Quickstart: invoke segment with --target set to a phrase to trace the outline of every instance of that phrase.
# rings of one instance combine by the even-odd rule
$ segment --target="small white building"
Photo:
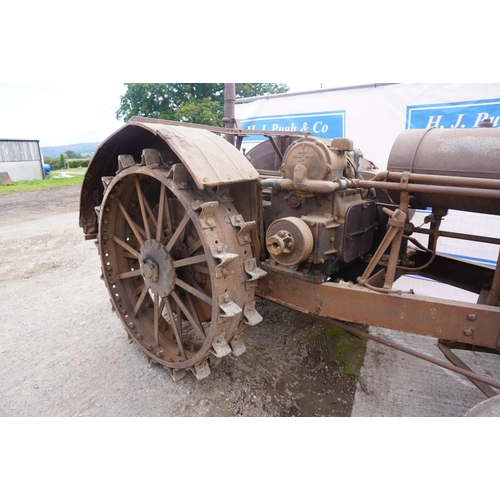
[[[0,139],[0,172],[7,172],[10,178],[13,182],[29,180],[40,180],[44,178],[43,167],[43,159],[38,140]]]

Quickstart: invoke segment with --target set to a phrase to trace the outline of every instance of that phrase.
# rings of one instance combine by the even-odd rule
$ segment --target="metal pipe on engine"
[[[440,185],[454,187],[468,187],[490,189],[500,189],[500,180],[496,179],[475,178],[467,177],[450,177],[441,175],[419,174],[409,173],[409,181],[418,184]],[[385,171],[379,173],[371,180],[376,181],[399,181],[404,173],[405,172],[397,172]]]
[[[294,174],[294,179],[274,178],[264,179],[260,179],[260,183],[263,188],[274,188],[278,189],[305,193],[324,194],[329,194],[341,189],[346,189],[354,186],[355,180],[344,178],[340,178],[333,181],[321,180],[312,180],[307,178],[307,170],[304,165],[298,164],[295,169]]]
[[[454,195],[459,196],[497,199],[500,198],[500,190],[494,189],[480,188],[435,185],[413,184],[408,184],[405,190],[416,193],[422,193],[442,195]],[[357,180],[353,181],[356,187],[361,187],[366,189],[373,188],[391,191],[401,191],[401,185],[394,182],[389,182]]]

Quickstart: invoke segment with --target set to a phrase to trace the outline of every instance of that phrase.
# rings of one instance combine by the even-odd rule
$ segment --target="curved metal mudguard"
[[[167,151],[173,162],[181,162],[191,175],[197,187],[203,189],[228,184],[257,180],[259,176],[258,172],[242,153],[222,137],[202,128],[190,126],[174,125],[161,120],[133,117],[130,121],[105,140],[98,148],[90,164],[83,183],[80,204],[80,225],[86,234],[91,237],[97,233],[97,221],[94,208],[100,205],[103,195],[102,177],[114,176],[118,169],[118,155],[126,154],[131,155],[140,163],[142,151],[150,148]]]
[[[232,145],[222,137],[202,128],[186,127],[181,125],[175,126],[165,124],[160,120],[146,120],[138,118],[132,118],[127,126],[139,126],[150,130],[165,141],[173,150],[190,173],[199,189],[227,184],[258,179],[259,175],[257,171],[249,161]]]

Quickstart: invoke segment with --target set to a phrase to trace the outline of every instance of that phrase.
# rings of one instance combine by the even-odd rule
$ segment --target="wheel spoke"
[[[174,269],[175,268],[177,268],[208,261],[206,255],[202,254],[196,256],[178,260],[173,262]]]
[[[138,260],[139,258],[139,256],[138,255],[134,255],[130,253],[126,252],[122,255],[124,255],[124,257]]]
[[[141,246],[144,242],[144,240],[142,236],[145,236],[145,232],[135,224],[127,212],[120,200],[118,200],[118,205],[122,213],[140,244]]]
[[[117,274],[115,277],[115,279],[120,280],[127,278],[138,276],[141,274],[141,270],[139,269],[135,270],[122,273]]]
[[[166,251],[170,253],[175,244],[181,235],[190,219],[189,213],[186,212],[181,222],[175,231],[171,238],[166,247]]]
[[[181,338],[176,320],[174,317],[172,309],[168,297],[164,297],[163,302],[167,310],[167,313],[171,319],[171,324],[180,352],[184,359],[187,359],[184,348],[182,343]],[[177,317],[179,318],[180,316],[178,313]]]
[[[135,318],[147,294],[149,289],[147,285],[144,285],[144,287],[140,296],[136,304],[132,313],[132,316]]]
[[[177,303],[174,300],[174,304],[176,316],[175,321],[176,319],[176,325],[179,332],[183,331],[182,330],[182,321],[181,310]]]
[[[158,220],[157,227],[156,240],[160,241],[162,236],[163,224],[164,211],[165,199],[165,185],[161,183],[160,194],[160,198],[158,208]]]
[[[200,330],[204,331],[203,327],[199,318],[199,316],[193,302],[191,294],[187,294],[187,300],[192,313],[194,319]]]
[[[151,238],[151,233],[149,225],[147,219],[145,205],[145,201],[140,185],[138,175],[135,178],[135,185],[138,198],[140,206],[143,222],[146,233],[146,237],[149,241]]]
[[[168,193],[166,191],[165,196],[165,201],[164,206],[166,215],[167,223],[169,234],[173,234],[173,228],[172,219],[170,211],[170,206],[168,197]]]
[[[148,213],[151,218],[155,227],[159,226],[158,225],[156,218],[146,198],[144,198],[144,201],[145,207]]]
[[[178,278],[175,279],[175,284],[179,286],[193,295],[194,295],[205,302],[211,306],[212,306],[212,298],[207,295],[203,292],[186,283]]]
[[[192,268],[194,272],[202,273],[203,274],[210,275],[210,271],[208,267],[194,265]]]
[[[181,309],[184,314],[190,323],[200,335],[205,340],[206,336],[204,332],[202,328],[201,330],[200,328],[190,312],[186,307],[178,296],[175,291],[172,291],[171,294],[175,301]]]
[[[154,295],[154,344],[157,348],[159,345],[159,319],[162,313],[163,308],[163,304],[160,309],[159,303],[160,301],[159,295],[156,292]]]
[[[200,238],[195,244],[191,245],[188,249],[188,254],[191,255],[197,250],[202,247],[202,242]]]
[[[122,240],[115,235],[113,235],[112,239],[126,250],[132,254],[133,254],[135,258],[139,259],[140,257],[140,253]]]

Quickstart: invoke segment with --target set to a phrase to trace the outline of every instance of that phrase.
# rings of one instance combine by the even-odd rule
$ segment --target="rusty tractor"
[[[450,209],[500,216],[500,130],[489,126],[464,130],[409,130],[402,132],[393,145],[386,170],[378,171],[346,137],[326,140],[299,133],[242,130],[230,113],[224,129],[136,117],[132,119],[99,146],[85,177],[81,195],[80,223],[87,239],[96,239],[102,265],[102,275],[114,308],[130,337],[153,361],[164,366],[177,381],[190,370],[199,380],[209,375],[213,359],[244,353],[243,330],[262,321],[255,305],[257,296],[326,321],[342,321],[345,330],[372,338],[366,332],[349,324],[372,325],[434,337],[452,364],[443,365],[467,376],[490,397],[499,382],[472,373],[450,349],[471,348],[498,353],[500,348],[500,273],[497,261],[496,269],[438,254],[437,241],[443,237],[500,244],[500,238],[440,230],[441,221]],[[477,304],[419,296],[393,287],[396,280],[406,274],[418,275],[479,294]],[[241,151],[242,139],[252,133],[268,138],[245,155]],[[422,228],[411,223],[415,209],[431,207]]]

